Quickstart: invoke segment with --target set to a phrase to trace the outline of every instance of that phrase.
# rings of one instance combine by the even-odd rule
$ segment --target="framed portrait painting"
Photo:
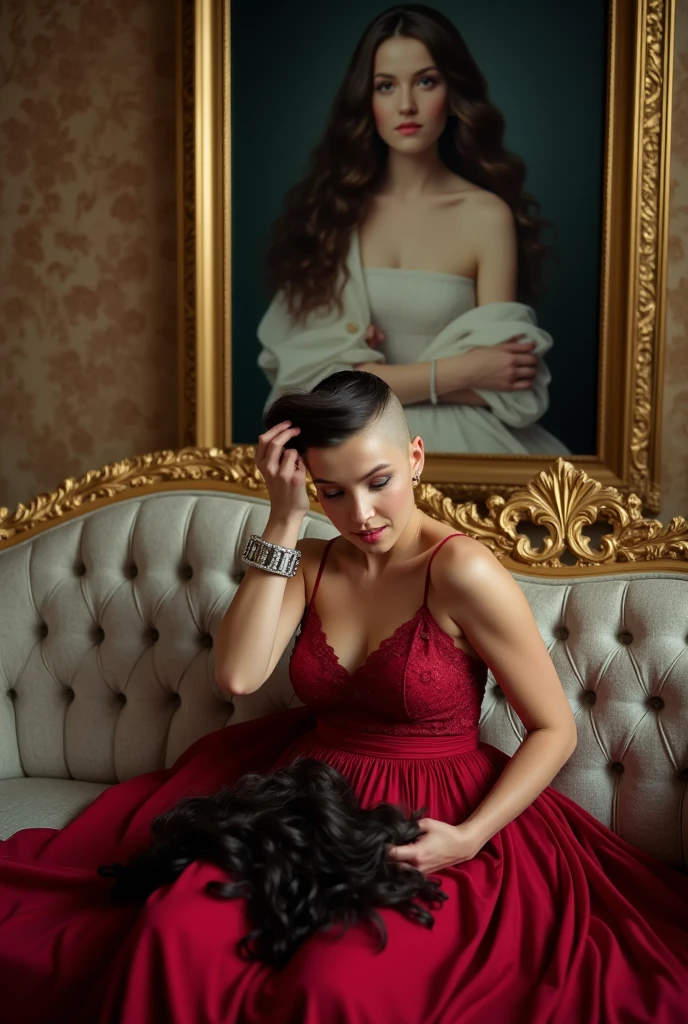
[[[288,386],[309,387],[334,369],[360,365],[386,371],[428,453],[424,477],[456,500],[510,492],[561,456],[584,466],[597,480],[638,494],[649,511],[659,508],[659,446],[670,128],[672,0],[484,0],[479,4],[437,0],[430,7],[407,5],[412,17],[372,0],[325,4],[314,0],[178,0],[180,443],[225,447],[255,444],[266,404]],[[394,21],[401,35],[414,32],[432,63],[409,74],[409,109],[415,118],[435,84],[449,83],[437,152],[459,196],[492,193],[509,212],[517,263],[514,294],[489,291],[485,260],[470,255],[499,235],[451,212],[433,222],[410,221],[398,251],[376,244],[373,214],[396,157],[376,107],[379,95],[403,113],[402,78],[375,58]],[[534,375],[518,392],[475,370],[473,386],[437,393],[437,381],[469,353],[507,347],[515,338],[529,342]],[[302,316],[284,299],[292,285],[284,266],[293,266],[294,291],[314,300]],[[420,366],[430,373],[426,393],[392,381],[417,381]],[[322,239],[308,258],[298,232]],[[334,284],[343,275],[342,305],[334,312]],[[423,37],[423,16],[437,21]],[[328,310],[316,305],[328,293]]]

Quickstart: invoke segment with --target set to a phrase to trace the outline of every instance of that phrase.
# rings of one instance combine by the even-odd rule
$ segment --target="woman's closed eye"
[[[390,481],[392,477],[387,477],[378,481],[372,482],[368,486],[374,490],[380,490],[386,486]],[[322,492],[322,497],[329,499],[335,498],[341,496],[344,492],[341,490],[333,492]]]

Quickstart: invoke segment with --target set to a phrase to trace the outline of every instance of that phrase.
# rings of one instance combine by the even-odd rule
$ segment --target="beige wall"
[[[176,445],[176,334],[174,10],[173,0],[76,0],[65,4],[33,0],[2,0],[0,7],[0,391],[0,505],[12,505],[64,479],[127,455]]]
[[[0,16],[0,222],[0,505],[12,505],[71,476],[118,458],[176,444],[174,17],[174,0],[77,0],[65,5],[31,0],[2,0]],[[677,0],[670,246],[663,429],[662,519],[688,511],[688,4],[688,0]]]

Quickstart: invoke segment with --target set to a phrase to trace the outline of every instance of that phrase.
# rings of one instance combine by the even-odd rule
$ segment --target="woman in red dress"
[[[573,715],[521,589],[485,546],[430,518],[416,507],[412,489],[424,466],[423,440],[410,439],[402,406],[379,376],[347,370],[324,380],[311,394],[284,395],[270,413],[256,459],[269,489],[272,511],[258,546],[299,564],[288,576],[250,566],[219,627],[215,643],[217,683],[237,700],[264,685],[300,623],[290,665],[292,682],[305,707],[218,731],[199,740],[170,768],[112,786],[66,828],[22,830],[0,846],[0,980],[5,1024],[42,1024],[65,1020],[82,1024],[381,1024],[579,1024],[682,1023],[688,1006],[688,878],[625,842],[549,784],[576,745]],[[152,819],[190,793],[211,793],[247,773],[290,763],[299,755],[324,761],[344,775],[365,807],[384,801],[427,809],[418,842],[389,850],[389,857],[439,876],[447,898],[429,932],[392,909],[381,910],[389,941],[382,953],[367,929],[355,926],[343,935],[316,932],[281,969],[240,959],[236,944],[251,928],[243,901],[214,900],[204,890],[209,880],[228,880],[217,866],[196,860],[171,884],[156,889],[142,906],[114,906],[97,865],[125,859],[148,844]],[[526,727],[527,737],[512,758],[478,740],[478,724],[488,665]],[[307,509],[306,465],[317,487],[320,502],[340,535],[328,542],[298,539]]]

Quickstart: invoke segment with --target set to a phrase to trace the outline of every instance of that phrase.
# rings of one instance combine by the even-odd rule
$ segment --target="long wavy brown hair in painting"
[[[375,53],[380,44],[395,34],[423,41],[448,86],[448,122],[438,142],[441,157],[451,170],[505,200],[513,211],[517,231],[519,264],[518,292],[528,302],[536,294],[545,247],[538,238],[545,222],[538,216],[538,203],[524,191],[525,165],[521,159],[503,148],[504,117],[488,99],[486,82],[455,25],[442,14],[423,4],[397,6],[382,13],[372,22],[357,45],[335,99],[326,133],[312,154],[310,174],[287,194],[282,216],[276,221],[267,260],[271,288],[282,293],[292,317],[300,320],[316,309],[329,308],[336,302],[341,312],[341,292],[346,279],[346,263],[352,230],[363,221],[369,199],[384,173],[387,148],[377,133],[372,113],[372,88]]]

